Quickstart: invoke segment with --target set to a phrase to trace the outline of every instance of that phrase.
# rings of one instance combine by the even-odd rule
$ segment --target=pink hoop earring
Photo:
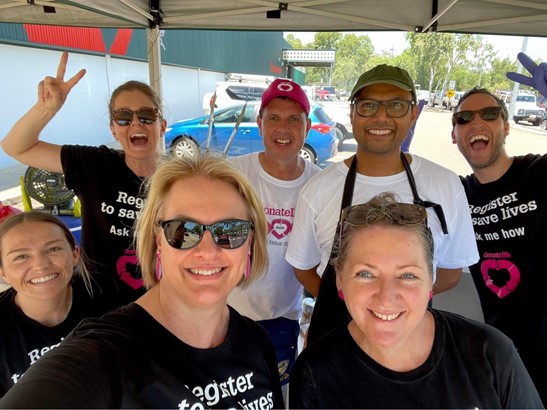
[[[338,294],[340,299],[343,301],[345,301],[345,298],[342,290],[338,290]]]
[[[162,277],[161,256],[161,254],[159,250],[157,250],[156,256],[155,273],[155,277],[159,282]]]
[[[244,274],[244,278],[247,280],[250,275],[251,267],[251,253],[249,249],[248,255],[246,267]]]

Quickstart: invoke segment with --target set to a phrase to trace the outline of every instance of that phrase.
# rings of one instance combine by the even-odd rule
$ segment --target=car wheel
[[[190,138],[186,136],[178,137],[173,144],[171,149],[174,155],[178,156],[176,157],[192,156],[196,155],[199,151],[199,147],[197,143]]]
[[[514,122],[517,124],[519,123],[520,120],[521,122],[521,118],[519,117],[513,117]]]
[[[532,125],[535,126],[539,126],[541,122],[541,120],[536,120],[532,122]]]
[[[540,125],[540,128],[546,130],[547,130],[547,118],[545,119],[543,119]]]
[[[299,154],[302,158],[315,164],[317,161],[316,155],[315,154],[312,149],[308,146],[304,146],[300,151],[300,154]]]

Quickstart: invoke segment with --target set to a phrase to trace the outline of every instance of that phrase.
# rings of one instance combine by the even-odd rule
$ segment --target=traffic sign
[[[448,98],[452,98],[455,94],[455,91],[453,89],[449,89],[446,93],[446,95]]]

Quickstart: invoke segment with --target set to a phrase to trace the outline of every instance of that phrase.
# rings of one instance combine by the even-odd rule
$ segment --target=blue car
[[[310,116],[312,126],[300,154],[305,159],[317,164],[321,164],[337,154],[338,139],[334,124],[320,105],[311,106]],[[209,115],[177,122],[168,126],[165,136],[165,145],[177,156],[192,155],[200,149],[206,151],[207,139],[209,127]],[[264,150],[263,142],[256,121],[261,102],[248,102],[247,106],[241,123],[226,153],[229,156],[236,156]],[[209,146],[210,151],[224,152],[238,118],[245,104],[240,104],[215,111]]]

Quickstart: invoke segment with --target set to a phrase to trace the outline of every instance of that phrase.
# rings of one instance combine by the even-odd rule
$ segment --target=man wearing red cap
[[[277,79],[264,91],[257,122],[265,147],[265,151],[232,158],[234,164],[247,175],[263,200],[264,207],[268,222],[268,239],[269,269],[263,277],[245,289],[236,288],[229,296],[228,303],[242,314],[258,321],[268,330],[276,350],[281,381],[285,395],[289,376],[289,372],[296,357],[299,328],[298,320],[302,312],[302,286],[295,277],[292,267],[285,259],[285,255],[289,236],[293,228],[294,211],[298,194],[306,182],[314,175],[319,172],[320,168],[298,156],[312,124],[308,117],[310,106],[308,97],[299,85],[287,79]]]
[[[342,207],[368,202],[375,195],[388,191],[396,194],[401,202],[415,203],[426,207],[429,215],[428,222],[433,235],[435,252],[434,261],[437,277],[434,290],[437,294],[456,286],[460,278],[462,267],[471,265],[479,259],[466,196],[458,177],[454,172],[410,153],[402,153],[401,146],[417,117],[418,111],[415,86],[408,73],[401,68],[387,65],[379,65],[361,75],[350,96],[350,116],[357,145],[356,155],[325,169],[302,190],[297,203],[294,226],[286,256],[287,260],[295,269],[295,274],[305,288],[317,298],[308,334],[309,343],[336,327],[349,321],[349,314],[336,289],[335,276],[329,261]],[[389,308],[389,313],[399,313],[401,307],[393,305],[376,314],[384,314]],[[403,320],[404,314],[395,320]],[[378,305],[369,309],[379,309]]]

